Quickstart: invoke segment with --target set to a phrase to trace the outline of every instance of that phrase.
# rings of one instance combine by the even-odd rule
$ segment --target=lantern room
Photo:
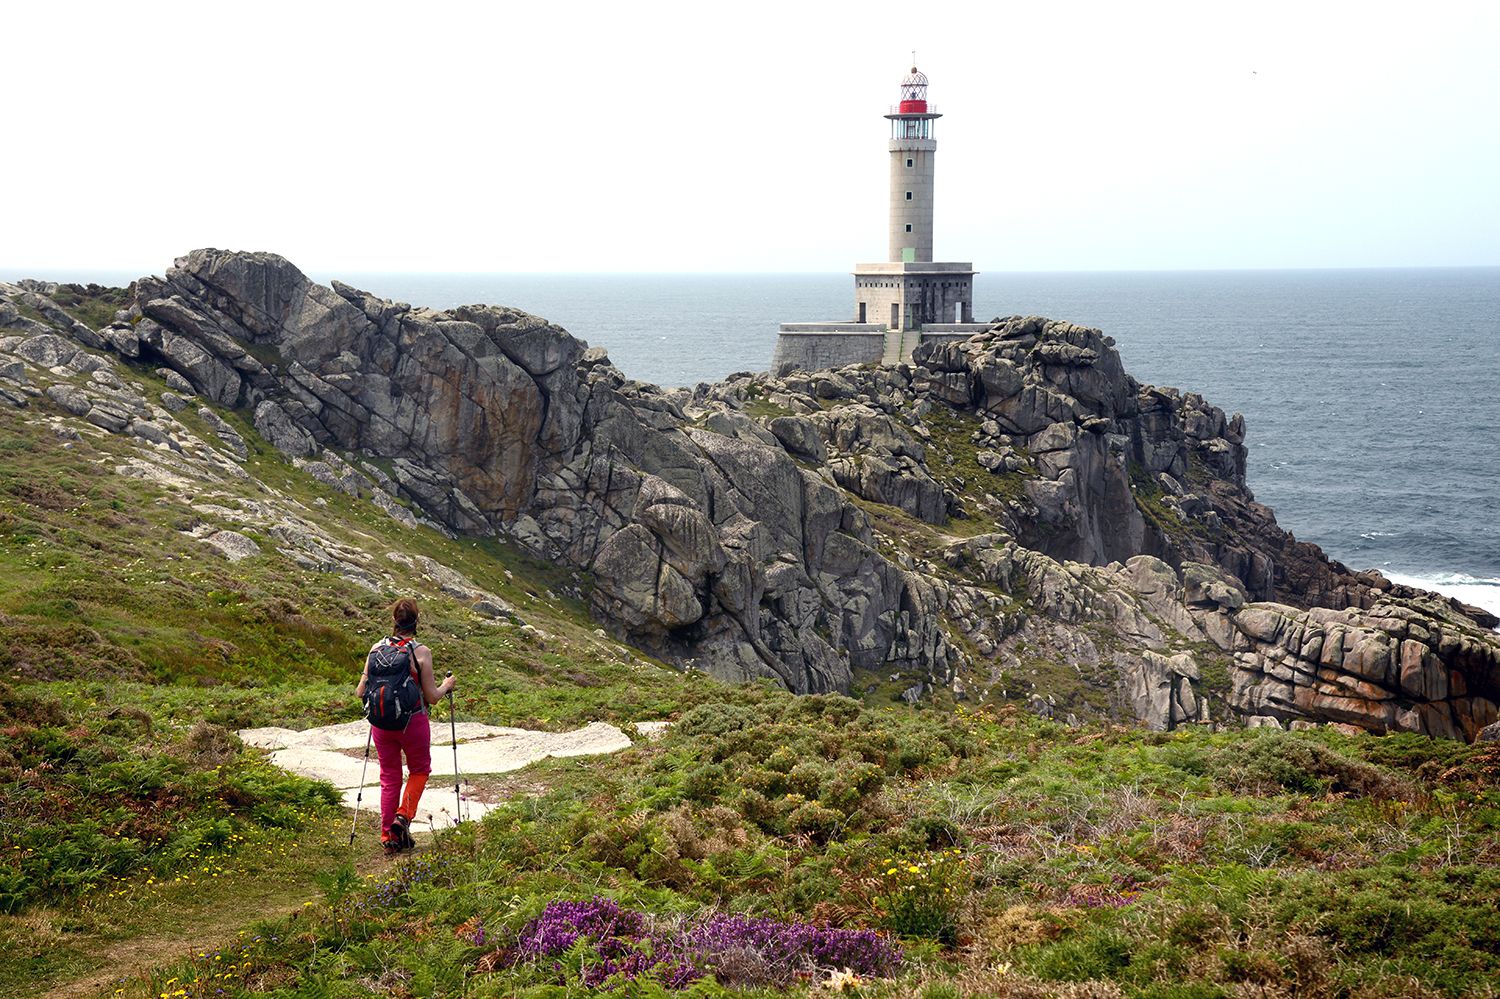
[[[900,84],[900,102],[891,108],[887,117],[892,123],[891,138],[895,140],[906,139],[932,139],[932,121],[941,116],[927,100],[928,78],[914,66]]]

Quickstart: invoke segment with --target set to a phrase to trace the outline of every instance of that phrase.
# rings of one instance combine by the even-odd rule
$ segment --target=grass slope
[[[857,993],[866,996],[1492,996],[1500,976],[1500,802],[1494,789],[1498,752],[1404,737],[1379,739],[1323,733],[1147,733],[1136,730],[1071,730],[1005,709],[975,715],[868,708],[840,696],[801,698],[751,687],[686,712],[664,742],[640,745],[619,757],[546,762],[531,773],[548,791],[513,803],[370,884],[348,877],[296,921],[266,924],[236,960],[236,994],[578,996],[611,954],[585,939],[551,957],[527,957],[516,943],[551,901],[606,896],[658,920],[678,920],[705,909],[884,930],[903,939],[906,958],[894,979],[865,979]],[[770,995],[765,955],[738,952],[702,958],[717,978],[696,983],[697,994]],[[207,981],[213,962],[195,957],[130,984],[125,995],[149,996]],[[659,972],[608,981],[623,995],[663,994]],[[791,991],[817,987],[825,970],[790,984]]]
[[[1105,725],[1065,728],[998,705],[976,711],[953,701],[906,708],[877,686],[865,701],[729,687],[666,669],[595,633],[576,580],[503,546],[414,530],[286,465],[234,414],[224,414],[251,445],[245,476],[213,484],[213,507],[274,496],[307,512],[335,542],[382,560],[391,551],[428,555],[510,602],[534,630],[494,624],[425,582],[413,580],[439,666],[458,672],[464,719],[559,729],[592,719],[676,718],[667,738],[609,758],[544,761],[514,779],[532,792],[389,869],[373,862],[370,825],[353,852],[329,789],[273,771],[229,735],[247,725],[304,726],[356,717],[350,688],[391,597],[279,556],[276,537],[205,509],[203,487],[115,474],[137,446],[107,434],[58,435],[42,398],[28,411],[0,410],[0,910],[0,994],[571,996],[596,991],[602,974],[629,962],[608,984],[619,995],[664,995],[669,977],[658,952],[711,911],[881,931],[905,950],[895,977],[838,978],[741,940],[694,951],[695,994],[774,995],[839,986],[866,996],[1495,996],[1500,975],[1500,750],[1423,740],[1259,731],[1150,733]],[[602,896],[622,906],[632,933],[585,935],[541,956],[520,944],[553,902]],[[204,526],[244,530],[263,554],[232,565],[186,532]],[[886,539],[934,553],[942,538],[888,508],[870,510]],[[943,427],[939,447],[960,454],[969,428]]]
[[[0,988],[21,988],[90,966],[58,942],[57,934],[90,936],[88,914],[119,892],[164,883],[258,835],[300,835],[336,814],[329,789],[275,771],[238,745],[230,731],[259,724],[299,727],[358,718],[352,691],[365,649],[387,624],[385,608],[396,593],[373,593],[330,573],[304,570],[277,552],[277,539],[204,510],[277,497],[317,512],[319,527],[341,544],[381,556],[392,551],[429,555],[506,600],[533,629],[485,620],[423,578],[410,585],[424,605],[424,638],[437,649],[438,665],[462,677],[457,707],[465,719],[554,730],[597,719],[621,722],[673,713],[702,699],[699,685],[598,635],[579,600],[561,595],[577,581],[492,541],[457,541],[428,530],[408,530],[368,504],[325,486],[285,464],[235,414],[223,414],[251,443],[246,475],[200,487],[115,473],[139,453],[138,444],[69,421],[40,398],[29,411],[0,410],[0,808],[0,934],[15,960],[0,975]],[[203,525],[238,529],[260,544],[263,554],[233,565],[186,532]],[[214,438],[190,409],[180,418],[208,441]],[[153,394],[163,388],[148,371],[132,372]],[[105,933],[132,932],[128,919]]]

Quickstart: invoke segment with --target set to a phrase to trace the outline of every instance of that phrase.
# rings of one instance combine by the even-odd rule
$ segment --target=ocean
[[[1142,382],[1199,392],[1216,406],[1246,416],[1250,487],[1286,529],[1354,568],[1377,568],[1393,579],[1440,590],[1500,613],[1500,268],[979,274],[976,280],[975,316],[1042,315],[1098,327],[1114,338],[1129,372]],[[665,385],[689,385],[768,366],[779,322],[848,319],[854,298],[850,275],[449,275],[313,273],[321,281],[338,278],[383,297],[437,308],[479,302],[511,305],[539,314],[599,347],[630,377]],[[105,280],[118,275],[31,275],[56,280]]]

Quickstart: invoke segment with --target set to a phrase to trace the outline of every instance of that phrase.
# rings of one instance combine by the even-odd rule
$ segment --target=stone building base
[[[794,370],[813,371],[855,364],[896,364],[909,361],[917,344],[932,340],[961,340],[987,329],[990,324],[931,324],[915,330],[893,330],[878,324],[843,323],[789,323],[781,325],[770,369],[771,374],[778,377]]]

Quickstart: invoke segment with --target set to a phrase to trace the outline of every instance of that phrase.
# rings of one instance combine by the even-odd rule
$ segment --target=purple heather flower
[[[901,964],[901,950],[877,932],[728,914],[709,914],[677,924],[656,923],[640,912],[624,909],[610,899],[596,897],[586,902],[553,902],[521,931],[516,960],[560,955],[583,937],[591,942],[600,960],[587,963],[581,969],[582,983],[589,987],[599,986],[616,975],[630,981],[648,973],[669,988],[677,990],[710,973],[745,979],[745,984],[787,984],[798,972],[838,966],[865,975],[889,975]]]

